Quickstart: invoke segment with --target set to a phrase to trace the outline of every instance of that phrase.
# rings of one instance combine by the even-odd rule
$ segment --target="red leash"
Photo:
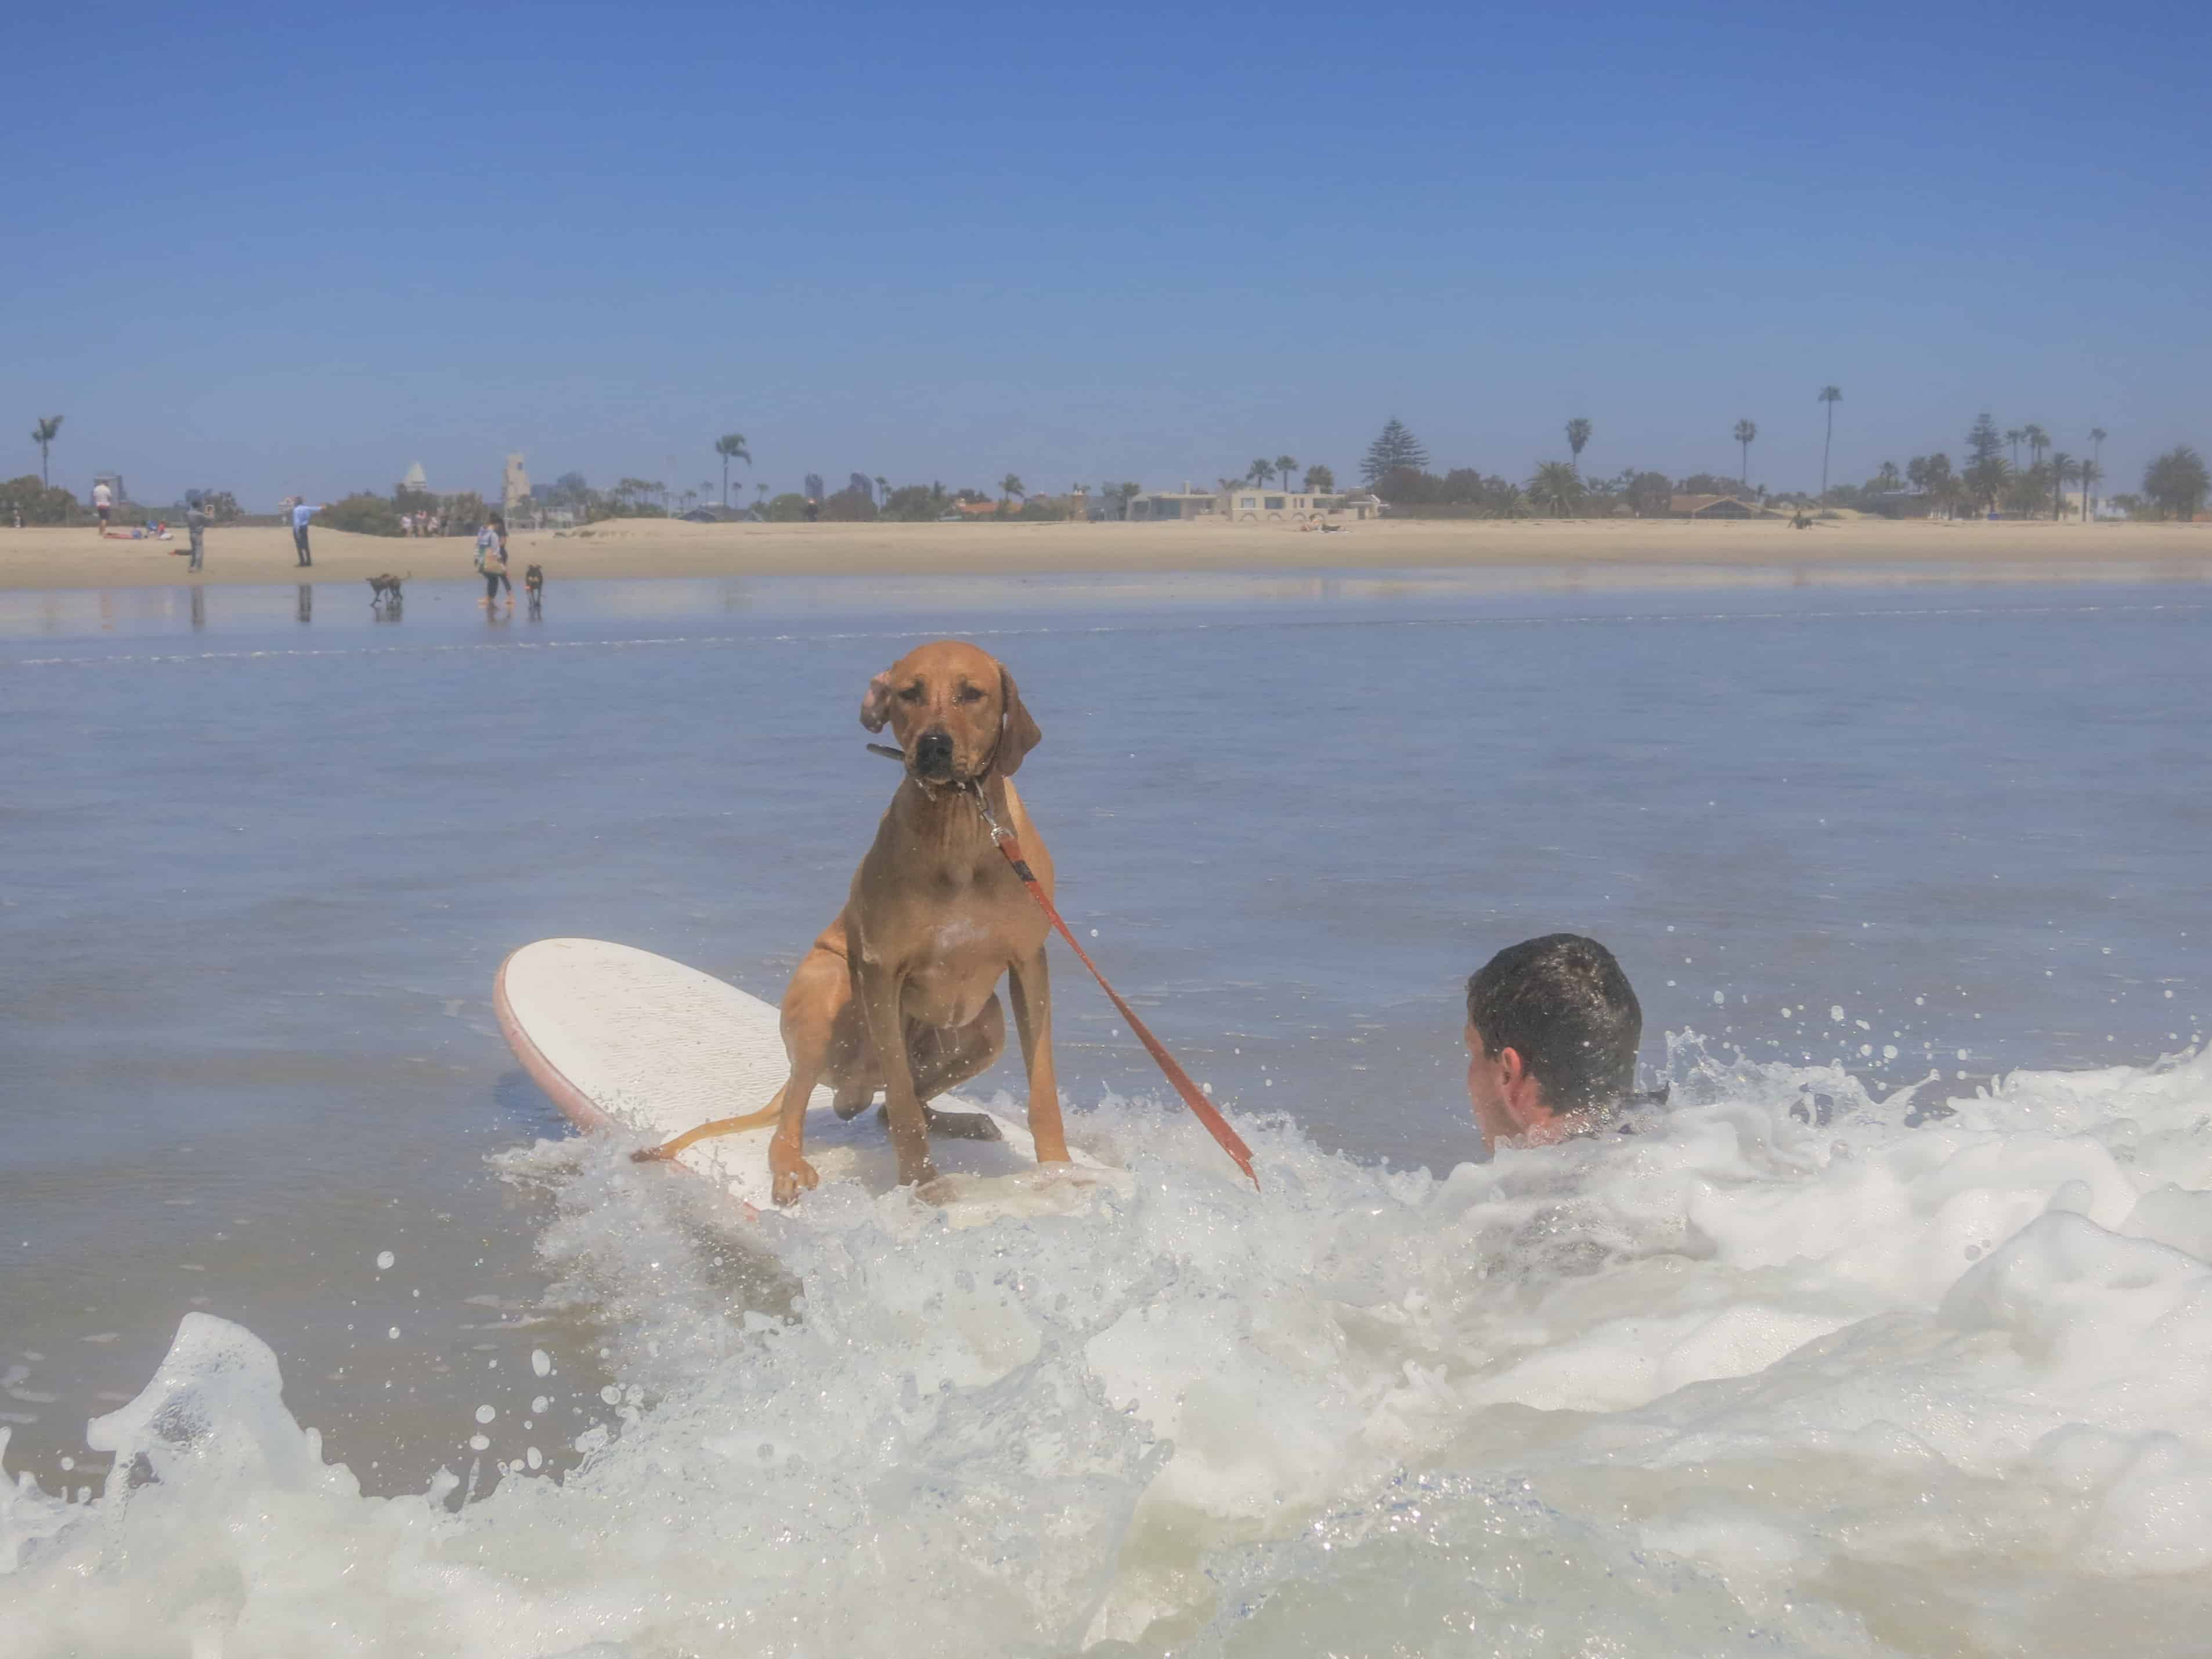
[[[1259,1183],[1249,1148],[1131,1007],[1113,988],[1074,937],[1024,860],[1013,833],[996,823],[981,789],[970,785],[980,810],[995,844],[1059,933],[1093,976],[1191,1110],[1258,1189]]]

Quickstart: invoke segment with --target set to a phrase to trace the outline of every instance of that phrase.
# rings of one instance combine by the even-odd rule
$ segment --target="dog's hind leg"
[[[988,1070],[1004,1050],[1006,1031],[1003,1006],[994,992],[974,1021],[959,1028],[919,1027],[909,1030],[908,1061],[930,1132],[951,1138],[996,1140],[1003,1138],[995,1121],[986,1113],[939,1111],[927,1103]]]

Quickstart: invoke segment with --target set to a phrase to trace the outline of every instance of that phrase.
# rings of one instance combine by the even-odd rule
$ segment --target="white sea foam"
[[[263,1655],[1117,1652],[1520,1654],[2197,1651],[2212,1586],[2212,1059],[2012,1079],[1934,1116],[1937,1085],[1875,1103],[1841,1071],[1721,1064],[1678,1043],[1674,1109],[1620,1134],[1431,1176],[1367,1168],[1320,1152],[1285,1121],[1245,1121],[1266,1187],[1256,1197],[1188,1121],[1120,1100],[1071,1118],[1077,1136],[1136,1170],[1135,1189],[1085,1217],[1037,1217],[959,1231],[906,1200],[817,1192],[803,1224],[726,1225],[702,1190],[574,1141],[510,1156],[509,1174],[553,1186],[560,1206],[543,1251],[606,1331],[613,1412],[562,1393],[501,1399],[486,1458],[413,1498],[369,1498],[284,1409],[274,1355],[243,1328],[196,1314],[140,1398],[93,1425],[118,1471],[96,1502],[0,1488],[0,1652]],[[532,1472],[556,1422],[589,1454],[562,1479]]]

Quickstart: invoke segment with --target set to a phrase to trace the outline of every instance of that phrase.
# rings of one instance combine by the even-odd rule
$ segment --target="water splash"
[[[369,1498],[284,1409],[275,1357],[243,1329],[196,1314],[140,1398],[93,1425],[120,1472],[100,1501],[75,1504],[21,1482],[1,1495],[0,1650],[276,1654],[848,1653],[1757,1652],[2186,1650],[2212,1606],[2212,1060],[2014,1077],[1967,1098],[1929,1085],[1875,1098],[1843,1071],[1731,1060],[1690,1040],[1670,1054],[1675,1108],[1599,1138],[1434,1176],[1365,1166],[1319,1151],[1285,1119],[1240,1121],[1265,1166],[1255,1196],[1197,1128],[1156,1105],[1111,1098],[1071,1123],[1138,1178],[1088,1217],[1036,1217],[961,1231],[901,1196],[815,1194],[804,1220],[733,1225],[707,1191],[586,1142],[544,1143],[502,1161],[558,1200],[540,1249],[605,1347],[516,1368],[483,1457],[414,1497]],[[582,1460],[556,1480],[524,1454],[560,1437]],[[611,1376],[606,1400],[568,1392],[585,1372]]]

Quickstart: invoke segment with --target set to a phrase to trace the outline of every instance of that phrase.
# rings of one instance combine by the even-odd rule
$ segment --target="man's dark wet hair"
[[[1611,1109],[1632,1094],[1643,1021],[1640,1005],[1613,953],[1591,939],[1570,933],[1557,933],[1521,942],[1500,951],[1469,978],[1467,998],[1468,1018],[1491,1057],[1511,1046],[1541,1087],[1546,1104],[1556,1113],[1592,1107]]]

